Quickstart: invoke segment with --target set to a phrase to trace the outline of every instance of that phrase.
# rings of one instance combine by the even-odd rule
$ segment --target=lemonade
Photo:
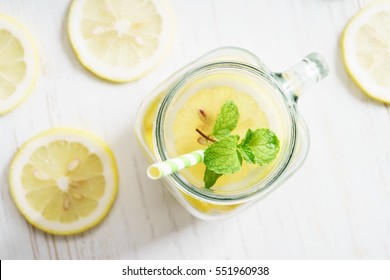
[[[270,90],[265,84],[261,84],[248,77],[235,73],[216,73],[195,81],[189,84],[178,93],[182,96],[166,115],[166,125],[164,129],[166,136],[166,148],[170,158],[194,151],[207,148],[208,142],[195,130],[197,129],[208,135],[210,134],[216,118],[222,105],[227,101],[234,101],[239,110],[240,115],[237,127],[231,132],[243,138],[248,129],[269,128],[271,124],[280,130],[283,126],[279,116],[274,112],[276,105],[268,91]],[[233,174],[222,176],[213,187],[213,192],[226,193],[232,193],[249,188],[267,176],[274,167],[277,160],[268,165],[260,166],[244,162],[241,170]],[[145,139],[149,149],[155,153],[155,148],[153,144],[153,125],[157,109],[163,94],[160,94],[151,104],[145,115],[143,124],[145,133]],[[203,202],[183,193],[186,200],[200,211],[207,213],[216,213],[235,209],[239,204],[221,205]],[[203,178],[205,170],[205,165],[201,163],[179,172],[189,183],[199,188],[204,188]]]
[[[234,101],[238,108],[240,113],[239,121],[236,128],[231,132],[240,136],[240,139],[244,138],[247,129],[266,128],[270,127],[268,116],[265,112],[268,108],[265,104],[274,103],[268,98],[267,89],[252,80],[239,74],[227,73],[221,74],[209,75],[188,85],[180,94],[183,95],[183,100],[178,101],[167,114],[166,125],[166,144],[168,153],[170,157],[181,155],[189,152],[201,149],[206,149],[208,145],[200,134],[195,130],[198,129],[207,135],[211,134],[212,129],[216,118],[222,106],[225,102],[230,100]],[[275,161],[272,164],[264,166],[244,163],[241,171],[230,175],[222,176],[213,187],[214,191],[226,192],[231,191],[241,190],[248,187],[255,182],[259,181],[267,175],[274,165]],[[203,176],[205,169],[205,164],[199,164],[179,172],[182,176],[192,184],[198,187],[203,187]],[[269,115],[271,118],[271,111]]]
[[[148,170],[148,176],[153,179],[160,178],[175,197],[190,213],[199,218],[209,220],[230,217],[262,198],[278,186],[300,167],[306,157],[308,150],[308,133],[305,123],[297,111],[296,103],[301,93],[327,75],[328,69],[322,57],[317,54],[311,54],[290,69],[282,73],[273,73],[261,63],[257,57],[243,49],[227,47],[215,50],[177,72],[159,85],[141,105],[137,116],[136,131],[139,142],[150,162],[155,163]],[[254,161],[245,150],[246,138],[252,144],[251,133],[255,134],[261,131],[269,131],[277,142],[268,142],[276,145],[273,151],[267,150],[269,146],[251,146],[252,151],[260,152]],[[223,123],[229,123],[230,116],[235,125],[228,129],[228,136],[217,136],[214,131],[219,120],[223,119]],[[184,158],[196,151],[204,155],[203,161],[197,160],[190,165],[183,160],[179,169],[175,161],[186,154]],[[223,109],[233,105],[235,115],[225,114],[225,118],[220,118]],[[211,151],[215,147],[214,155],[217,159],[212,165]],[[163,165],[162,171],[153,175],[150,170],[155,171]],[[261,153],[268,159],[262,162]],[[214,163],[222,164],[222,169]],[[232,147],[225,146],[232,143]]]

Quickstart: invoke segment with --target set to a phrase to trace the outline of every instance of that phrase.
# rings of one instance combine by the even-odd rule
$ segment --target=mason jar
[[[202,90],[203,103],[208,104],[217,98],[217,90],[229,90],[228,96],[234,102],[246,104],[243,99],[253,100],[259,110],[253,111],[249,105],[242,105],[239,112],[256,123],[272,130],[279,137],[280,149],[273,163],[263,166],[246,165],[236,174],[222,176],[212,188],[205,188],[200,175],[205,168],[204,164],[200,163],[195,167],[187,168],[160,179],[182,206],[198,219],[212,220],[230,217],[262,199],[279,186],[301,166],[307,155],[309,148],[309,134],[305,123],[298,111],[297,104],[300,94],[328,75],[328,66],[320,54],[312,53],[284,72],[271,72],[255,55],[244,49],[233,47],[223,47],[210,52],[176,72],[153,90],[140,106],[135,125],[136,135],[140,146],[150,163],[160,162],[177,157],[196,148],[207,148],[207,142],[194,132],[197,126],[207,122],[201,108],[197,111],[197,104],[190,104]],[[242,139],[247,128],[239,123],[236,130]],[[183,124],[183,108],[188,108],[187,121]],[[255,130],[260,127],[250,127]]]

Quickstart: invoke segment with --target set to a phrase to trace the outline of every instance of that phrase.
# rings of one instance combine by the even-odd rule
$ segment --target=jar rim
[[[166,94],[162,100],[156,115],[155,123],[153,131],[153,136],[157,160],[162,161],[169,159],[164,142],[164,122],[167,109],[175,95],[191,80],[204,72],[216,69],[227,69],[243,71],[251,74],[258,78],[266,81],[272,88],[277,89],[273,93],[277,95],[287,109],[290,132],[280,163],[268,174],[264,180],[254,183],[252,187],[236,194],[218,194],[207,189],[194,186],[178,173],[173,174],[168,176],[167,180],[170,180],[182,191],[201,200],[218,204],[223,204],[242,203],[256,198],[269,191],[271,186],[277,181],[286,169],[290,162],[295,150],[297,138],[297,118],[293,101],[286,96],[275,78],[269,74],[254,66],[234,61],[224,61],[204,64],[186,72],[174,82],[172,86],[167,89]]]

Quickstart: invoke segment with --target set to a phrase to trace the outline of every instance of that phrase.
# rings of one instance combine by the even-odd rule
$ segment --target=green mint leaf
[[[245,161],[255,164],[255,157],[251,149],[247,146],[243,146],[239,145],[239,147],[238,147]]]
[[[218,139],[219,139],[226,136],[230,134],[230,133],[237,125],[239,117],[239,112],[237,107],[233,101],[226,101],[222,107],[220,112],[217,117],[213,128],[212,135],[213,135]]]
[[[204,175],[204,179],[205,187],[208,189],[210,189],[216,182],[219,177],[223,175],[224,174],[218,174],[213,171],[212,171],[207,168],[206,169]]]
[[[206,168],[218,174],[230,174],[238,171],[241,169],[242,161],[242,156],[237,148],[238,144],[239,136],[235,135],[233,136],[227,136],[221,139],[221,141],[214,143],[207,148],[204,153],[204,163],[206,166]]]
[[[279,141],[276,135],[269,129],[257,129],[253,131],[249,129],[245,137],[240,144],[239,148],[245,160],[249,162],[254,163],[261,165],[267,164],[274,160],[279,150]],[[253,157],[254,158],[250,157],[252,152]],[[251,152],[250,154],[249,149]]]

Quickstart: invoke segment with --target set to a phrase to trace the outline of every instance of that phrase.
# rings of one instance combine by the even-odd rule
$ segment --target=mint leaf
[[[257,129],[253,131],[249,129],[247,132],[245,137],[240,144],[239,148],[245,160],[249,162],[254,163],[261,165],[267,164],[274,160],[279,150],[279,141],[275,133],[268,129],[263,128],[261,129]]]
[[[254,164],[255,162],[255,158],[253,153],[251,149],[247,146],[241,146],[241,145],[238,147],[245,161],[249,162]]]
[[[217,139],[219,139],[230,134],[230,133],[237,125],[239,117],[239,112],[237,107],[233,101],[229,101],[225,102],[222,108],[215,121],[212,133]]]
[[[238,171],[241,169],[242,161],[242,156],[237,148],[238,144],[239,136],[235,135],[233,136],[227,136],[221,139],[221,141],[214,143],[207,148],[204,153],[204,163],[206,166],[206,168],[218,174],[230,174]]]
[[[212,171],[207,168],[206,169],[204,175],[204,179],[205,187],[208,189],[210,189],[216,182],[219,177],[223,175],[224,174],[218,174],[213,171]]]

